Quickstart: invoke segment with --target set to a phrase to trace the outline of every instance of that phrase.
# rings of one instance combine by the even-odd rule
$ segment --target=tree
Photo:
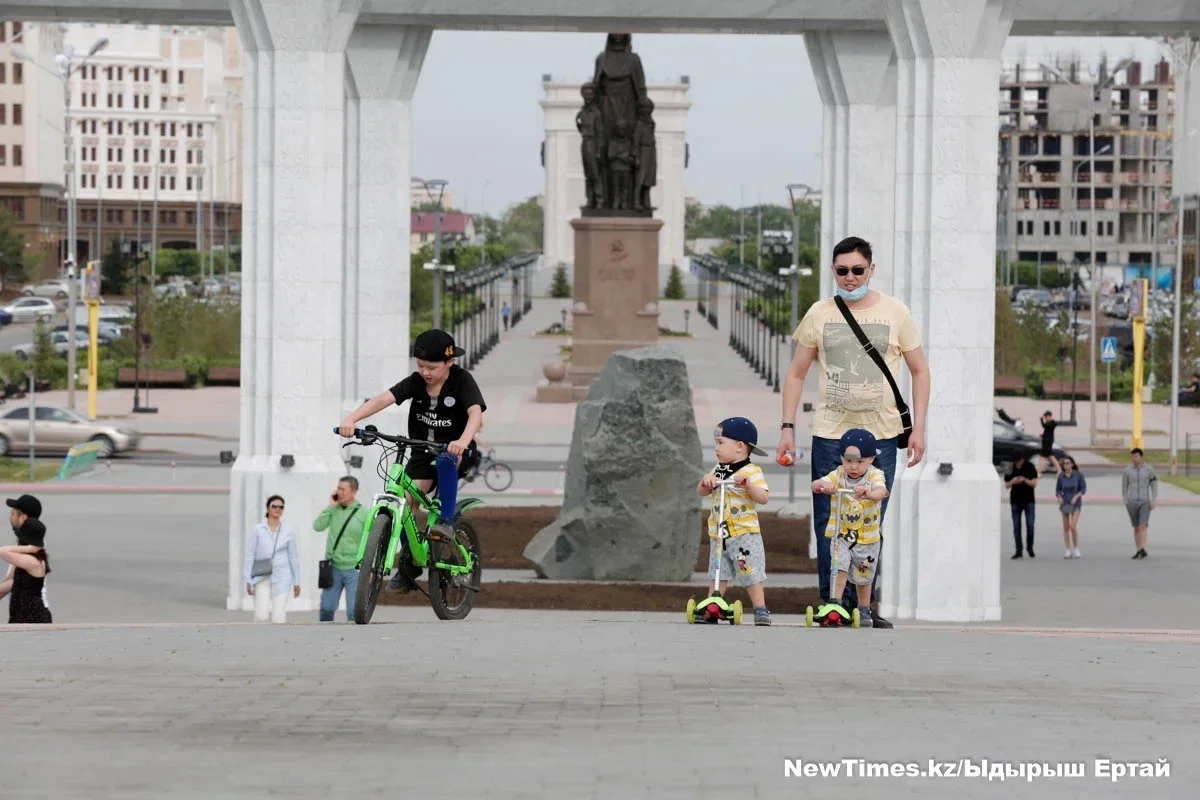
[[[506,212],[501,223],[501,239],[516,252],[540,251],[543,243],[544,219],[543,210],[536,197],[532,197],[512,207]]]
[[[0,278],[5,284],[16,283],[24,283],[29,277],[27,256],[24,237],[13,228],[13,218],[6,209],[0,207]]]
[[[550,289],[550,296],[553,298],[568,298],[572,297],[572,288],[567,276],[566,264],[559,263],[555,269],[552,282]]]
[[[682,279],[682,273],[678,266],[673,264],[669,273],[668,279],[664,291],[664,298],[672,300],[681,300],[685,298],[685,291]]]
[[[114,238],[111,242],[109,251],[103,256],[101,270],[101,295],[124,295],[128,287],[131,275],[131,257],[122,252],[119,240]]]

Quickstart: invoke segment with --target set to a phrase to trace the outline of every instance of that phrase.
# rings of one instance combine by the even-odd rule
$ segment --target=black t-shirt
[[[1010,496],[1010,504],[1026,504],[1035,502],[1035,491],[1033,486],[1023,483],[1012,485]],[[1018,468],[1015,463],[1005,477],[1005,483],[1018,476],[1033,480],[1038,478],[1037,470],[1027,458]]]
[[[1048,448],[1052,447],[1054,440],[1055,429],[1058,423],[1053,420],[1042,422],[1043,429],[1042,438],[1042,444],[1043,448]]]
[[[483,412],[486,407],[482,394],[476,382],[469,372],[457,365],[452,365],[439,397],[431,398],[426,383],[419,373],[414,372],[390,389],[397,405],[411,399],[408,421],[409,438],[444,443],[453,442],[462,436],[467,425],[469,408],[478,404]]]

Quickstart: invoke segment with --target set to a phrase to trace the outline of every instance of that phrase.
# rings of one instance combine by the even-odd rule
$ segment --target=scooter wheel
[[[731,624],[738,625],[742,624],[743,610],[740,600],[733,602],[732,609]]]
[[[812,627],[814,624],[814,610],[812,606],[807,606],[805,614],[805,621],[806,627]]]
[[[695,619],[696,601],[689,597],[686,607],[686,617],[688,624],[695,624]]]
[[[860,628],[860,612],[858,608],[854,608],[851,613],[852,628]]]

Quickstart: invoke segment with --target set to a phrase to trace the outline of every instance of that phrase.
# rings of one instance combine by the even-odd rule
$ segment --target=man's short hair
[[[1131,455],[1140,455],[1144,456],[1144,451],[1139,447],[1135,447],[1130,451]]]
[[[349,475],[339,478],[339,483],[343,482],[349,485],[353,491],[357,491],[359,487],[359,483],[356,477]]]
[[[833,259],[835,259],[840,255],[856,252],[862,255],[868,263],[873,263],[873,255],[871,245],[865,240],[859,237],[853,236],[843,239],[834,246],[833,253]]]

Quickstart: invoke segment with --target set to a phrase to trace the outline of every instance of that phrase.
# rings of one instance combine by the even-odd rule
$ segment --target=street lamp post
[[[798,295],[799,291],[799,279],[802,273],[799,258],[799,244],[800,224],[799,201],[806,199],[810,194],[815,194],[816,190],[806,184],[794,183],[787,186],[793,217],[792,248],[792,264],[790,268],[779,270],[780,275],[791,276],[790,330],[795,332],[799,317]],[[788,471],[788,493],[789,503],[795,503],[795,469],[791,467]],[[791,355],[789,362],[794,359],[797,342],[791,339]],[[806,277],[812,275],[812,269],[805,269],[803,273]]]
[[[109,40],[103,37],[95,41],[79,64],[72,66],[71,62],[75,54],[73,46],[67,45],[55,58],[57,73],[37,62],[25,48],[18,46],[12,47],[12,55],[60,78],[63,87],[64,103],[64,134],[68,151],[68,246],[65,266],[68,282],[68,350],[68,406],[73,409],[75,405],[77,348],[76,337],[76,308],[78,301],[78,259],[76,236],[77,213],[76,204],[77,178],[75,173],[76,149],[72,139],[70,77],[85,65],[87,61],[108,46]]]
[[[424,187],[431,200],[435,205],[434,258],[432,262],[424,264],[424,269],[434,271],[433,300],[433,328],[441,329],[441,315],[442,271],[448,269],[441,264],[442,238],[442,200],[447,181],[442,179],[424,180]],[[454,271],[452,266],[446,271]]]

